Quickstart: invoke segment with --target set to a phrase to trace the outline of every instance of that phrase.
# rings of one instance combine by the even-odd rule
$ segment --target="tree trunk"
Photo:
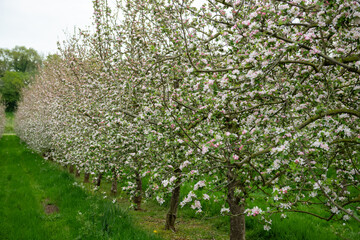
[[[99,173],[96,184],[96,186],[100,187],[102,178],[102,173]]]
[[[80,172],[76,167],[75,173],[75,177],[80,177]]]
[[[69,173],[74,173],[74,165],[71,164],[69,168]]]
[[[90,173],[85,172],[84,177],[84,183],[89,183]]]
[[[139,172],[136,172],[136,180],[135,178],[136,184],[136,192],[134,198],[135,210],[141,210],[142,193],[142,180],[140,175]]]
[[[117,184],[118,182],[117,183],[118,178],[117,180],[117,175],[115,169],[113,169],[113,179],[111,188],[111,192],[114,196],[115,195],[117,194]]]
[[[227,201],[229,205],[231,217],[230,215],[230,240],[245,240],[245,217],[244,210],[245,212],[245,207],[244,203],[241,203],[241,199],[239,196],[235,196],[235,189],[237,188],[241,188],[239,189],[244,190],[244,188],[240,186],[239,182],[236,179],[230,169],[228,172],[228,182],[229,180],[228,188]]]
[[[180,195],[181,179],[179,175],[178,177],[175,184],[175,188],[173,189],[170,203],[170,207],[166,217],[166,221],[165,228],[167,230],[171,230],[175,232],[176,231],[175,226],[175,221],[177,217],[177,213],[180,200]],[[180,172],[179,168],[178,170],[175,170],[175,172]]]

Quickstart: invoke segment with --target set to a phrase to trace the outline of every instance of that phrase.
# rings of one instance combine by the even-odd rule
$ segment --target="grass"
[[[12,112],[6,112],[6,122],[4,134],[13,134],[14,132],[14,113]]]
[[[17,136],[5,135],[0,141],[0,184],[1,188],[0,195],[0,235],[2,240],[13,239],[88,239],[160,239],[156,235],[140,229],[134,226],[134,219],[130,217],[127,211],[116,206],[110,201],[88,193],[77,184],[74,184],[74,177],[63,171],[57,165],[45,161],[38,155],[33,153],[22,144]],[[44,207],[50,204],[57,207],[59,211],[48,214],[44,212]]]

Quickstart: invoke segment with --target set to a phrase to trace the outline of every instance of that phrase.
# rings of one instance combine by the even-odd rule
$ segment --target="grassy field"
[[[109,200],[87,193],[74,182],[74,177],[61,170],[54,164],[45,161],[39,156],[33,153],[19,142],[19,137],[6,135],[0,139],[0,224],[0,239],[4,240],[33,239],[72,239],[148,239],[159,239],[155,234],[134,227],[133,218],[129,217],[128,213],[117,206]]]

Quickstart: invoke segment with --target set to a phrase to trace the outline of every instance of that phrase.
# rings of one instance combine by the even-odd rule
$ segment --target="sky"
[[[91,25],[93,9],[92,6],[92,0],[0,0],[0,48],[12,49],[16,46],[23,46],[34,49],[44,56],[57,52],[57,41],[61,42],[74,33],[74,28],[85,28]],[[199,6],[206,0],[195,0],[195,6]]]
[[[93,9],[92,6],[92,0],[0,0],[0,48],[6,48],[11,49],[17,46],[24,46],[28,48],[33,48],[44,56],[51,53],[56,53],[57,49],[57,41],[66,40],[66,36],[74,32],[74,27],[84,28],[91,25]]]

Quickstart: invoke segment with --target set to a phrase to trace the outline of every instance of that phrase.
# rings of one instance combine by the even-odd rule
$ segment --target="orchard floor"
[[[58,239],[134,239],[159,239],[154,233],[143,230],[134,225],[133,219],[127,212],[116,206],[111,201],[89,193],[74,183],[74,177],[63,171],[56,165],[46,161],[23,145],[17,136],[7,133],[0,140],[0,240]]]

